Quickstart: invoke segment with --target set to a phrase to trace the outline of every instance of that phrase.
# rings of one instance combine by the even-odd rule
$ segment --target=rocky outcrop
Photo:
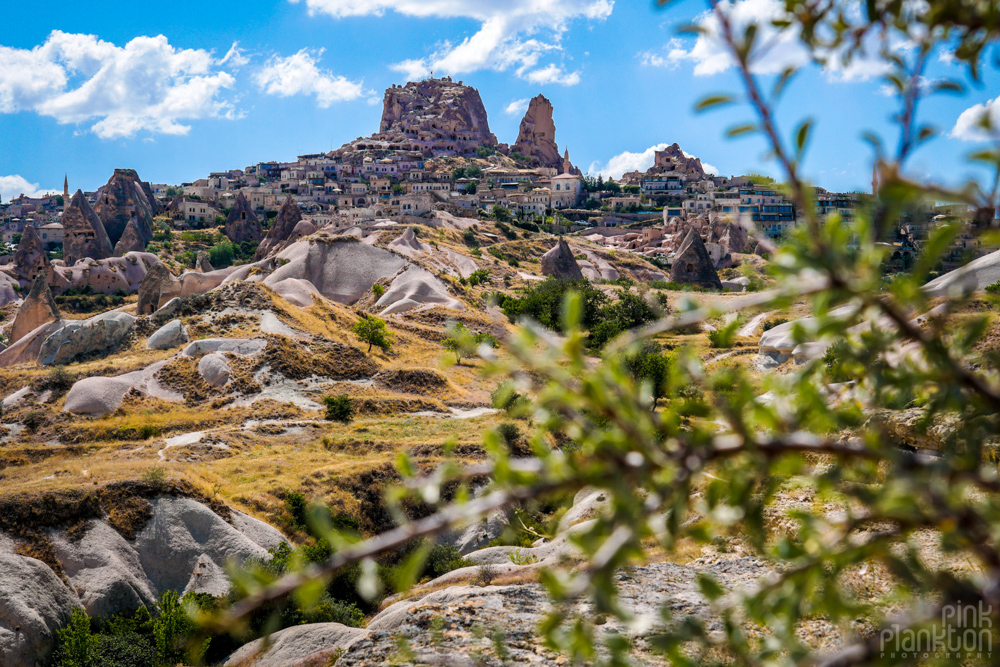
[[[288,260],[263,281],[266,286],[273,286],[289,278],[308,281],[324,296],[339,303],[352,304],[370,291],[373,284],[379,279],[393,276],[407,264],[407,260],[387,250],[354,241],[333,240],[322,238],[315,238],[308,241],[300,241],[287,247],[275,257],[279,261]]]
[[[48,285],[46,278],[43,274],[36,276],[28,294],[17,311],[10,332],[10,344],[15,343],[29,333],[43,325],[60,320],[60,314]]]
[[[259,243],[263,237],[263,231],[261,225],[250,204],[241,191],[237,197],[225,223],[225,234],[234,244],[241,244],[246,242]]]
[[[196,256],[195,265],[195,270],[202,273],[208,273],[215,270],[210,262],[208,254],[204,251],[199,250]]]
[[[139,237],[144,244],[152,240],[152,219],[155,212],[155,200],[151,195],[151,189],[148,193],[134,169],[115,169],[109,181],[98,191],[94,209],[103,224],[112,244],[117,244],[131,220],[135,220]]]
[[[114,294],[120,291],[131,293],[138,289],[150,268],[162,264],[155,255],[143,252],[129,252],[123,256],[97,260],[85,258],[67,267],[61,260],[54,260],[51,265],[49,280],[54,293],[58,294],[70,288],[87,289],[97,293]]]
[[[222,387],[227,384],[231,376],[231,368],[225,355],[220,352],[212,352],[202,357],[198,363],[198,371],[202,378],[210,385],[217,387]]]
[[[635,182],[640,181],[643,175],[655,175],[674,174],[683,176],[688,180],[699,180],[707,177],[699,158],[686,155],[678,144],[674,143],[661,150],[655,151],[654,158],[654,165],[645,172],[634,171],[623,174],[622,181]]]
[[[464,304],[450,296],[447,286],[438,278],[423,268],[411,266],[394,278],[388,289],[375,304],[375,308],[380,308],[380,316],[408,311],[417,308],[426,308],[437,306],[458,310],[465,310]]]
[[[179,401],[183,399],[182,395],[162,387],[154,376],[168,362],[160,361],[140,370],[111,377],[101,377],[97,376],[85,378],[74,383],[67,395],[63,407],[64,411],[79,414],[102,415],[111,413],[118,409],[125,395],[130,391],[135,390],[155,398],[171,401]]]
[[[81,603],[52,570],[41,561],[14,553],[12,541],[0,535],[0,663],[7,665],[19,665],[30,666],[47,664],[56,642],[56,632],[67,624],[73,611],[81,608]]]
[[[43,343],[39,352],[38,362],[43,365],[65,365],[78,359],[115,348],[123,342],[131,332],[137,319],[128,313],[110,311],[83,321],[68,322],[60,329],[51,334]]]
[[[267,644],[263,638],[248,643],[235,652],[223,663],[223,667],[290,667],[306,664],[328,664],[327,658],[337,651],[343,649],[359,638],[368,634],[364,629],[347,627],[337,622],[308,624],[286,628],[271,635]]]
[[[671,281],[683,284],[693,284],[711,289],[722,290],[722,285],[710,256],[700,235],[696,229],[691,227],[677,251],[673,259],[670,273]]]
[[[150,268],[138,288],[137,314],[150,315],[175,298],[204,293],[220,285],[241,267],[231,267],[204,273],[193,271],[187,271],[175,278],[163,264],[157,264]]]
[[[154,350],[165,350],[189,343],[190,338],[180,319],[174,319],[164,325],[150,336],[146,344],[147,349]]]
[[[90,258],[98,260],[110,257],[113,253],[113,247],[102,222],[84,196],[82,191],[78,190],[62,216],[64,261],[66,265],[71,265],[84,258]]]
[[[338,150],[342,152],[368,149],[414,151],[428,155],[471,154],[481,146],[498,146],[497,138],[490,132],[486,111],[478,91],[474,88],[453,82],[448,76],[440,79],[426,79],[401,86],[394,85],[385,92],[380,130],[377,134],[356,140]]]
[[[225,595],[231,585],[223,567],[230,562],[239,563],[251,557],[267,558],[267,551],[286,541],[279,531],[252,517],[231,509],[224,517],[196,499],[171,495],[135,496],[130,497],[139,514],[147,513],[148,519],[133,536],[118,531],[103,519],[88,519],[73,527],[47,529],[44,534],[51,540],[52,554],[66,579],[65,583],[42,561],[15,553],[15,542],[0,532],[0,665],[48,665],[58,630],[66,626],[73,611],[82,608],[92,617],[131,612],[144,605],[150,607],[167,590]]]
[[[550,167],[558,167],[563,163],[555,139],[555,126],[553,120],[553,106],[547,98],[540,94],[530,101],[528,108],[521,122],[517,140],[512,147],[513,150],[537,161],[540,165]]]
[[[136,219],[132,217],[126,225],[124,231],[114,247],[114,255],[119,257],[131,252],[144,252],[145,248],[145,243],[141,236],[139,225]]]
[[[283,249],[296,226],[302,218],[301,211],[292,197],[288,196],[282,206],[272,226],[256,251],[254,259],[259,260]]]
[[[579,280],[583,278],[581,269],[574,257],[572,251],[566,241],[560,238],[555,246],[540,258],[541,270],[544,275],[550,275],[560,279],[571,280]]]
[[[46,275],[49,265],[48,257],[43,244],[33,225],[25,225],[18,246],[13,258],[14,275],[26,284],[31,283],[39,275]]]

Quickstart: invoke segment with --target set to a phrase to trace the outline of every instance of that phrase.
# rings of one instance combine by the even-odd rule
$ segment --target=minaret
[[[562,174],[567,174],[571,173],[573,168],[569,158],[568,147],[565,149],[562,167]]]
[[[64,175],[64,185],[63,200],[64,198],[63,213],[67,210],[70,204],[70,197],[68,187],[68,175]]]

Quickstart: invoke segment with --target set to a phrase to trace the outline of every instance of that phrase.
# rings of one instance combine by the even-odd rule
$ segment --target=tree
[[[491,216],[496,220],[502,222],[510,221],[512,217],[511,212],[506,208],[500,205],[494,205],[492,209]]]
[[[366,316],[357,321],[352,329],[361,341],[368,344],[368,353],[370,353],[373,346],[376,346],[387,352],[391,347],[393,340],[393,334],[387,329],[385,321],[375,316]]]
[[[738,539],[773,575],[752,585],[728,590],[708,572],[697,575],[699,593],[711,603],[712,620],[680,614],[668,599],[660,612],[670,621],[653,628],[646,640],[673,664],[908,664],[935,660],[932,647],[918,643],[939,630],[959,630],[953,618],[967,609],[985,610],[979,628],[991,633],[1000,612],[1000,483],[996,471],[996,442],[1000,440],[1000,355],[991,346],[990,317],[967,309],[969,299],[923,289],[931,274],[963,230],[948,223],[933,229],[911,271],[896,278],[887,290],[881,272],[887,249],[878,239],[906,208],[926,200],[954,201],[993,212],[998,204],[994,174],[1000,175],[1000,150],[978,147],[969,159],[992,172],[986,185],[971,180],[953,188],[923,181],[907,168],[915,150],[935,134],[920,115],[918,101],[956,88],[957,81],[929,81],[924,66],[943,52],[964,68],[965,78],[978,83],[984,54],[993,53],[1000,38],[1000,17],[993,2],[874,0],[858,12],[832,0],[788,0],[766,17],[745,17],[737,3],[711,2],[713,42],[733,65],[750,118],[729,132],[761,138],[802,223],[776,248],[764,237],[757,240],[776,259],[773,290],[753,295],[753,304],[763,310],[793,304],[810,310],[790,332],[794,343],[819,343],[831,350],[827,366],[820,358],[765,378],[741,365],[704,365],[690,349],[675,351],[659,408],[629,360],[663,332],[685,329],[739,307],[738,302],[702,304],[648,324],[609,343],[596,364],[585,344],[589,313],[584,295],[569,289],[560,294],[559,338],[532,326],[519,328],[490,366],[499,377],[516,379],[528,399],[539,436],[530,461],[513,460],[503,447],[491,446],[491,464],[416,478],[416,468],[405,456],[398,467],[408,479],[399,487],[396,509],[419,498],[441,498],[443,491],[491,470],[496,491],[470,502],[454,504],[362,544],[352,544],[315,570],[319,576],[503,508],[561,494],[596,488],[614,496],[613,512],[597,514],[576,542],[584,563],[541,578],[554,604],[540,626],[548,646],[566,654],[566,663],[622,666],[630,662],[631,638],[598,631],[610,616],[623,625],[635,620],[620,602],[621,573],[648,556],[650,544],[669,556],[685,541],[708,546],[715,537]],[[883,138],[872,135],[877,196],[861,200],[852,222],[834,214],[823,218],[801,173],[815,119],[803,119],[788,131],[777,124],[797,109],[776,109],[799,67],[762,79],[770,44],[787,43],[841,69],[875,59],[898,98],[900,131],[893,150]],[[812,639],[815,621],[850,629],[839,647],[823,655]],[[700,111],[735,104],[736,95],[709,96],[698,104]],[[899,641],[911,639],[915,651],[930,648],[931,656],[901,655]],[[914,317],[944,302],[939,316],[920,323]],[[934,453],[911,451],[929,438],[940,438]],[[922,558],[928,537],[945,557]],[[300,580],[289,577],[269,592],[291,591]],[[595,617],[579,613],[585,601],[594,605]],[[806,502],[789,503],[802,490]]]

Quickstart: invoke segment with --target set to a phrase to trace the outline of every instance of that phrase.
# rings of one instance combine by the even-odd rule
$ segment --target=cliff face
[[[368,149],[417,151],[427,156],[451,154],[471,154],[481,146],[497,147],[498,141],[489,129],[487,114],[478,91],[474,88],[457,83],[446,77],[408,83],[404,86],[394,86],[386,90],[379,132],[367,138],[360,138],[344,146],[341,150],[363,150]]]
[[[540,94],[532,99],[520,125],[518,139],[511,149],[531,158],[535,158],[542,166],[557,167],[561,165],[562,161],[555,139],[555,126],[553,120],[553,106],[547,98]]]

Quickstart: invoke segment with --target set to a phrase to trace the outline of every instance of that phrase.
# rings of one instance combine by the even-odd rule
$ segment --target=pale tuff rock
[[[155,398],[171,401],[179,401],[184,398],[179,394],[163,388],[156,380],[155,375],[168,362],[160,361],[140,370],[112,377],[90,377],[77,381],[71,388],[66,397],[63,410],[71,413],[101,415],[111,413],[117,410],[125,395],[133,389]]]
[[[15,343],[29,333],[43,325],[60,320],[60,314],[44,275],[37,275],[28,294],[18,309],[13,322],[10,334],[10,344]]]
[[[148,185],[143,183],[134,169],[115,169],[111,178],[97,193],[94,209],[103,224],[112,244],[117,244],[131,219],[136,221],[136,231],[143,244],[152,240],[152,219],[155,214],[155,200]]]
[[[269,256],[282,249],[287,245],[288,240],[296,226],[302,218],[301,211],[292,197],[288,196],[274,221],[273,225],[257,249],[254,259],[259,260]]]
[[[84,289],[89,287],[95,293],[113,294],[119,291],[132,292],[138,289],[150,268],[160,264],[159,259],[151,253],[139,252],[129,252],[121,257],[111,257],[99,260],[85,258],[69,266],[64,265],[61,260],[52,261],[49,276],[49,283],[54,293],[58,294],[70,288]]]
[[[393,276],[407,264],[407,260],[393,252],[354,241],[341,241],[321,239],[295,242],[276,255],[277,260],[288,260],[264,280],[264,284],[270,287],[290,278],[308,281],[325,297],[339,303],[352,304],[370,291],[373,284],[380,279]]]
[[[136,219],[132,217],[126,225],[122,234],[114,248],[114,256],[123,256],[130,252],[143,252],[145,249],[145,243],[141,237],[141,233]]]
[[[527,110],[520,124],[518,137],[511,149],[536,160],[540,165],[550,167],[559,167],[563,161],[555,140],[555,126],[553,120],[553,106],[547,98],[540,94],[531,100]]]
[[[235,652],[223,663],[223,667],[292,667],[312,661],[318,661],[323,658],[323,662],[315,662],[311,664],[323,664],[326,658],[336,651],[344,648],[357,639],[367,635],[367,631],[359,628],[351,628],[337,622],[308,624],[289,627],[274,633],[269,639],[270,645],[266,644],[263,638],[247,643]]]
[[[263,237],[262,227],[249,202],[241,191],[237,196],[232,209],[226,221],[225,228],[225,234],[234,244],[241,244],[245,242],[259,243]]]
[[[63,215],[62,222],[64,230],[63,243],[65,265],[71,265],[84,258],[91,258],[97,260],[108,258],[113,254],[112,244],[100,219],[84,196],[81,190],[77,190]]]
[[[437,306],[458,310],[465,310],[465,305],[450,296],[446,285],[439,279],[424,269],[412,265],[394,278],[389,288],[375,303],[375,308],[381,308],[380,316],[408,311],[417,308],[426,308]]]
[[[49,262],[44,246],[33,225],[26,225],[23,230],[19,244],[13,258],[14,275],[26,283],[33,281],[37,275],[45,276],[48,270]]]
[[[670,274],[672,281],[683,284],[696,284],[707,288],[721,290],[722,286],[716,270],[703,241],[697,230],[692,227],[674,256]]]
[[[202,273],[208,273],[215,270],[211,264],[208,255],[205,251],[198,251],[195,263],[195,270]]]
[[[231,368],[225,355],[219,352],[212,352],[204,356],[199,360],[198,367],[199,375],[209,384],[215,387],[222,387],[227,384],[231,376]]]
[[[583,275],[570,247],[561,237],[555,246],[544,254],[540,260],[542,274],[550,275],[560,279],[573,280],[581,280]]]
[[[46,338],[39,352],[38,362],[43,365],[64,365],[82,357],[114,348],[124,341],[131,332],[136,321],[134,316],[121,312],[110,311],[81,322],[70,322]]]
[[[146,345],[147,349],[154,350],[164,350],[179,346],[189,342],[189,336],[185,328],[179,319],[174,319],[163,326],[151,335],[147,341]]]

